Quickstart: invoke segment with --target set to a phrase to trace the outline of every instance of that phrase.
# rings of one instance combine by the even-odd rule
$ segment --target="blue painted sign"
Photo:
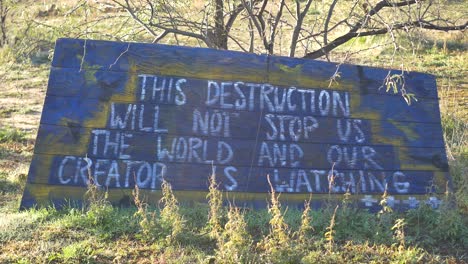
[[[436,85],[434,76],[412,72],[404,73],[353,65],[339,65],[340,78],[331,84],[329,79],[337,71],[337,65],[327,62],[206,49],[149,44],[67,39],[58,39],[56,46],[37,141],[21,206],[25,208],[50,202],[60,205],[66,200],[81,200],[90,177],[96,185],[108,190],[110,201],[122,204],[129,201],[132,190],[136,184],[151,201],[157,201],[162,180],[168,180],[181,201],[205,200],[208,178],[214,172],[222,190],[237,201],[256,206],[265,205],[269,189],[267,175],[271,177],[273,187],[287,203],[301,203],[312,194],[313,203],[319,207],[322,198],[349,192],[365,207],[375,208],[383,192],[387,190],[392,206],[405,209],[426,202],[434,205],[435,194],[444,192],[450,180],[441,127]],[[382,86],[385,78],[394,74],[403,74],[406,92],[415,94],[419,101],[409,106],[401,96],[387,93]]]

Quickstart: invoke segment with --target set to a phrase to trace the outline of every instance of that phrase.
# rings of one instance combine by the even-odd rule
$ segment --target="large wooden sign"
[[[436,208],[440,202],[434,194],[444,192],[450,181],[440,122],[436,84],[433,76],[413,72],[404,74],[405,90],[417,96],[418,102],[408,105],[400,95],[389,94],[381,87],[386,76],[402,73],[381,69],[342,64],[338,69],[339,77],[330,87],[330,78],[337,70],[337,65],[318,61],[197,48],[70,39],[59,39],[56,45],[49,82],[33,158],[21,206],[25,208],[50,202],[60,205],[68,200],[82,200],[89,177],[99,186],[109,190],[109,199],[118,204],[127,204],[136,183],[150,201],[157,201],[162,179],[169,181],[181,201],[205,200],[209,175],[214,172],[222,190],[238,204],[245,202],[254,206],[265,206],[269,190],[267,175],[271,178],[273,186],[287,203],[301,203],[312,194],[312,201],[317,207],[322,199],[349,191],[365,207],[375,207],[386,188],[390,196],[389,205],[410,209],[421,203],[429,203]]]

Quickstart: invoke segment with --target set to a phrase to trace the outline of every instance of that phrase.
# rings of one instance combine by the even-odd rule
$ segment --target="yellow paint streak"
[[[374,120],[376,121],[371,121],[371,129],[373,136],[373,143],[378,144],[386,144],[396,146],[406,145],[405,144],[404,140],[400,137],[386,137],[382,136],[382,126],[380,121]]]
[[[434,166],[430,164],[419,164],[409,163],[410,160],[414,160],[409,155],[409,151],[405,144],[403,137],[385,137],[382,128],[381,121],[382,119],[380,115],[377,111],[362,111],[362,107],[360,110],[361,99],[359,94],[351,94],[350,103],[350,110],[352,118],[362,118],[371,120],[371,135],[367,135],[372,138],[372,143],[377,144],[384,144],[392,146],[396,153],[395,159],[400,160],[401,165],[400,170],[435,170]],[[406,128],[395,122],[393,122],[394,125],[398,125],[397,128],[401,129],[409,139],[414,140],[419,136],[409,127]],[[392,123],[392,120],[388,121]]]
[[[157,75],[162,75],[183,76],[189,78],[209,79],[224,80],[242,80],[248,82],[262,83],[266,81],[266,74],[265,69],[261,68],[232,69],[228,69],[225,67],[213,67],[208,65],[193,63],[193,65],[187,65],[185,61],[184,63],[168,63],[161,67],[154,65],[145,66],[140,64],[132,69],[131,73],[141,73]]]
[[[98,109],[95,114],[95,118],[90,118],[90,120],[84,122],[83,126],[98,127],[104,127],[106,123],[108,111],[108,106],[104,103],[100,103],[97,108]],[[82,61],[84,55],[78,54],[77,57],[82,64],[82,69],[84,73],[85,82],[88,87],[97,83],[97,79],[96,79],[95,75],[101,67],[100,65],[89,65],[86,61]],[[67,121],[74,121],[65,119],[61,120],[60,124],[66,126]],[[88,138],[87,141],[82,143],[86,146],[82,147],[86,150]]]
[[[96,83],[95,73],[99,70],[101,66],[97,65],[90,65],[84,60],[83,59],[83,55],[79,54],[77,54],[77,59],[81,62],[81,66],[80,71],[81,70],[85,73],[84,77],[85,77],[86,82]]]
[[[361,98],[361,94],[357,93],[350,93],[350,111],[351,117],[356,118],[366,119],[373,120],[370,122],[376,122],[376,120],[380,120],[381,119],[380,115],[377,111],[373,110],[367,111],[363,110]]]
[[[349,97],[350,103],[350,114],[353,118],[354,117],[353,112],[359,109],[361,105],[361,98],[360,94],[349,94],[350,98]]]
[[[397,145],[401,145],[401,140],[395,138],[391,138],[383,137],[382,128],[380,120],[382,120],[380,114],[376,111],[363,111],[361,107],[361,95],[352,93],[350,95],[350,109],[351,117],[355,118],[366,119],[370,120],[371,126],[370,125],[371,131],[370,130],[371,135],[366,135],[367,138],[371,138],[373,144],[382,144]]]
[[[83,122],[83,127],[100,128],[104,128],[106,125],[109,117],[110,109],[110,103],[108,102],[99,102],[97,109],[90,118]],[[136,92],[135,92],[137,88],[138,76],[134,75],[129,75],[129,79],[125,86],[124,90],[126,90],[121,94],[113,94],[110,99],[110,102],[119,101],[134,102],[136,101]],[[86,71],[85,76],[87,85],[90,86],[95,85],[97,81],[95,75],[97,71],[97,66],[86,66]],[[85,137],[86,141],[83,140],[83,148],[85,151],[81,152],[86,154],[86,150],[89,143],[89,137]],[[135,67],[133,63],[130,67],[130,71],[134,71]],[[70,120],[63,119],[61,123],[64,124]],[[77,146],[73,145],[73,149]]]
[[[350,91],[355,88],[357,84],[353,82],[340,80],[338,77],[337,80],[330,83],[330,78],[333,76],[323,76],[323,78],[319,79],[317,77],[311,78],[309,74],[304,71],[302,63],[293,67],[279,63],[275,63],[274,66],[278,68],[272,71],[274,72],[269,72],[268,80],[271,84],[280,85],[296,85],[300,87],[317,88],[338,90],[345,91]]]
[[[303,65],[301,64],[297,65],[294,67],[289,67],[289,66],[278,63],[277,63],[274,65],[284,72],[289,74],[300,75],[302,72]]]
[[[408,123],[404,124],[398,122],[393,119],[388,119],[387,121],[393,125],[398,129],[404,133],[408,140],[413,141],[418,140],[420,136],[415,132],[414,131],[416,124],[412,123]]]
[[[48,135],[44,140],[45,141],[41,144],[47,147],[51,152],[56,153],[65,153],[71,155],[82,155],[87,152],[87,147],[89,143],[89,137],[81,136],[78,141],[78,142],[64,141],[63,138],[70,138],[69,134],[72,133],[67,129],[68,125],[68,122],[74,122],[74,120],[66,119],[68,118],[64,118],[60,120],[59,125],[63,126],[63,129],[58,129],[55,131],[61,131],[60,133],[56,133]]]
[[[96,72],[100,69],[100,66],[96,65],[94,66],[86,66],[85,70],[82,71],[84,71],[84,75],[86,83],[96,83],[97,81],[97,80],[95,76]]]
[[[399,148],[395,148],[396,151],[397,149],[397,157],[400,161],[401,164],[400,167],[401,170],[429,170],[427,171],[435,170],[439,170],[434,165],[430,164],[417,164],[409,162],[410,160],[414,160],[414,158],[410,157],[409,148],[405,146],[400,146]]]
[[[87,127],[98,128],[104,128],[106,125],[110,110],[110,104],[107,102],[100,102],[98,105],[97,111],[94,113],[93,117],[92,117],[84,122],[83,121],[83,126]]]
[[[350,96],[350,109],[351,117],[355,118],[366,119],[370,120],[371,126],[370,125],[371,131],[371,135],[366,136],[371,138],[373,144],[386,144],[394,146],[398,146],[403,145],[403,140],[398,137],[387,137],[383,136],[382,126],[381,123],[382,119],[380,114],[376,111],[372,110],[364,111],[361,105],[361,95],[352,93]]]
[[[125,91],[121,94],[113,94],[111,97],[109,102],[99,102],[97,109],[90,118],[83,122],[83,127],[98,128],[105,128],[109,117],[110,109],[110,102],[115,101],[121,101],[136,102],[136,90],[137,86],[138,76],[134,75],[129,75],[129,79],[125,86]],[[90,141],[91,134],[89,132],[89,136],[83,135],[78,143],[73,144],[67,143],[63,146],[59,146],[64,149],[64,153],[72,155],[84,155],[87,151],[88,146]],[[94,85],[97,82],[95,76],[96,72],[95,70],[91,70],[88,77],[86,77],[86,81],[88,86]],[[63,126],[65,124],[70,120],[62,119]],[[135,68],[134,63],[131,67],[131,69]]]
[[[138,83],[138,78],[137,74],[128,74],[127,76],[129,77],[127,82],[125,85],[124,92],[120,94],[115,94],[111,97],[111,101],[135,102],[136,102],[136,94]],[[136,68],[135,63],[134,63],[130,61],[130,67],[129,72],[136,72]]]
[[[351,116],[354,118],[366,119],[373,120],[370,122],[375,122],[379,120],[380,120],[380,115],[378,112],[374,111],[353,111],[353,107],[351,105],[350,113],[351,111]]]
[[[53,158],[53,156],[49,155],[41,155],[41,158],[37,160],[36,168],[36,172],[31,172],[35,174],[34,182],[40,183],[43,182],[48,182],[48,179],[50,174]]]
[[[47,206],[52,199],[61,199],[66,198],[72,200],[82,200],[87,189],[83,187],[47,185],[39,184],[27,184],[26,189],[37,202],[39,206]],[[311,194],[304,193],[300,194],[282,193],[279,198],[284,203],[303,203],[311,198],[311,201],[324,201],[340,202],[344,198],[343,194]],[[267,193],[252,193],[230,192],[224,194],[223,198],[231,201],[235,201],[239,204],[246,202],[268,202],[271,196]],[[181,204],[191,204],[195,202],[206,203],[207,192],[203,191],[174,191],[174,194]],[[108,200],[117,203],[123,198],[128,197],[132,200],[132,189],[108,189]],[[140,194],[151,204],[156,205],[161,197],[161,191],[147,190],[140,190]],[[412,195],[394,195],[395,199],[402,200],[407,200],[410,196],[420,200],[427,200],[427,195]],[[364,197],[364,195],[351,195],[350,199],[358,201]],[[373,198],[379,200],[382,195],[373,195]]]
[[[67,128],[69,122],[75,122],[77,121],[64,118],[58,123],[65,128],[59,130],[60,133],[49,135],[45,138],[42,144],[49,149],[51,153],[67,155],[84,156],[87,152],[88,147],[90,143],[91,137],[90,129],[87,130],[88,133],[82,134],[77,142],[67,141],[63,140],[63,138],[70,138],[70,132]],[[96,110],[89,119],[83,122],[83,127],[98,128],[105,128],[109,114],[110,106],[109,102],[100,102]],[[41,155],[36,168],[36,182],[48,182],[48,178],[51,170],[53,156]],[[138,76],[131,76],[125,87],[126,92],[125,95],[116,94],[111,97],[110,101],[121,100],[127,100],[131,102],[135,102],[135,91],[137,84]],[[97,67],[91,67],[86,64],[86,70],[85,77],[88,86],[94,85],[97,81],[95,76]],[[66,191],[61,197],[67,197],[68,193]],[[44,197],[44,193],[41,192],[40,197]],[[60,189],[65,186],[60,186]]]
[[[86,188],[79,187],[61,186],[54,185],[32,184],[27,184],[25,188],[35,200],[39,206],[47,206],[52,199],[61,199],[78,200],[82,200],[84,195],[86,191]]]

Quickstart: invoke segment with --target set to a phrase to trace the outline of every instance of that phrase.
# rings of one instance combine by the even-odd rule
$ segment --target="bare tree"
[[[6,26],[7,21],[6,21],[8,14],[10,10],[10,6],[9,6],[7,1],[5,0],[0,0],[0,47],[5,46],[3,45],[7,44],[7,24]]]
[[[329,9],[329,12],[322,33],[324,35],[322,48],[309,52],[303,57],[314,59],[326,55],[331,51],[343,44],[354,38],[387,34],[391,35],[392,40],[395,38],[395,31],[400,30],[408,31],[416,28],[446,31],[457,30],[465,30],[468,24],[466,21],[462,24],[457,25],[449,19],[445,19],[440,16],[440,11],[436,9],[437,14],[433,14],[434,1],[428,1],[408,0],[399,2],[395,1],[382,0],[372,5],[368,0],[361,5],[364,15],[358,16],[355,15],[357,4],[353,5],[351,11],[347,17],[335,23],[335,25],[344,24],[348,29],[346,33],[340,35],[330,42],[326,41],[330,31],[328,25],[336,0],[334,0]],[[387,13],[384,9],[390,9]]]
[[[226,11],[226,5],[223,0],[212,0],[205,4],[204,9],[194,14],[183,7],[187,4],[183,1],[168,1],[164,0],[156,1],[149,1],[113,0],[114,3],[126,11],[130,17],[136,21],[150,35],[154,38],[153,41],[155,43],[172,34],[177,41],[177,36],[186,36],[200,41],[209,47],[221,49],[228,49],[228,42],[229,34],[234,22],[239,14],[243,11],[245,5],[229,5],[229,11]]]
[[[406,32],[417,30],[461,31],[467,28],[466,18],[443,17],[440,9],[444,7],[434,0],[405,0],[397,1],[383,0],[377,1],[365,0],[339,1],[335,0],[316,2],[309,0],[304,1],[268,0],[208,0],[202,8],[190,7],[185,1],[147,0],[111,0],[117,5],[125,10],[127,14],[153,37],[153,42],[159,42],[171,34],[176,38],[183,36],[197,40],[200,45],[221,49],[238,49],[250,52],[254,51],[270,54],[281,54],[277,47],[282,42],[286,41],[289,48],[287,55],[293,57],[298,55],[298,50],[302,51],[303,57],[312,59],[327,57],[329,53],[353,39],[370,36],[383,35],[388,36],[395,49],[399,49],[397,40],[399,32]],[[276,35],[280,32],[290,32],[290,38],[278,40]],[[279,28],[280,23],[286,27]]]

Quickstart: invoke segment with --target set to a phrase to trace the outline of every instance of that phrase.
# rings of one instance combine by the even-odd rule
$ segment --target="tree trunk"
[[[2,47],[7,44],[7,32],[6,21],[8,10],[9,10],[3,0],[0,0],[0,43],[0,47]]]
[[[224,11],[223,0],[215,0],[215,16],[214,35],[213,40],[212,40],[215,47],[219,49],[227,49],[227,33],[225,28],[224,17]]]

